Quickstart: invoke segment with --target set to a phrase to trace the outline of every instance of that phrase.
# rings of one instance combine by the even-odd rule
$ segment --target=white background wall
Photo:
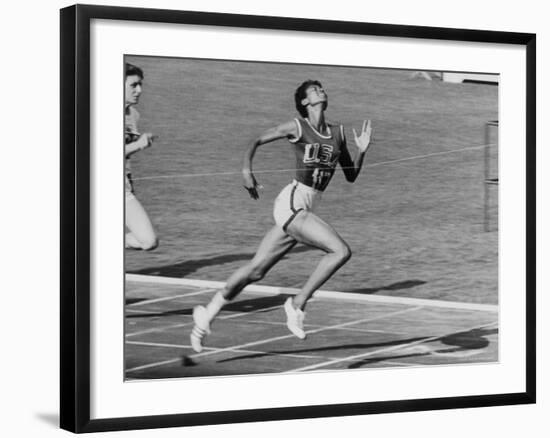
[[[0,219],[5,243],[0,250],[1,294],[0,322],[2,345],[0,363],[0,435],[8,437],[47,437],[68,435],[57,428],[58,414],[58,309],[59,235],[58,231],[59,117],[59,9],[72,3],[57,0],[46,2],[30,1],[4,3],[1,16],[0,123]],[[550,386],[547,374],[550,365],[549,350],[548,298],[544,293],[548,288],[549,232],[543,228],[549,213],[548,192],[550,181],[543,171],[550,163],[543,145],[548,144],[548,129],[543,122],[549,120],[548,101],[549,56],[550,30],[544,3],[527,0],[508,4],[497,0],[475,1],[465,0],[452,7],[440,1],[387,0],[382,2],[359,2],[355,0],[324,2],[279,0],[270,2],[243,0],[135,1],[103,0],[99,4],[300,17],[537,33],[538,187],[538,401],[537,405],[352,417],[148,431],[121,432],[112,436],[199,437],[315,436],[328,437],[343,435],[373,437],[500,437],[515,436],[550,437]]]

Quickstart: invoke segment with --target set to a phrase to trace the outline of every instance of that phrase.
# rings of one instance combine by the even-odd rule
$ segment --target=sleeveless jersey
[[[320,191],[324,191],[333,176],[340,154],[342,145],[344,144],[344,134],[342,125],[327,122],[327,135],[320,134],[310,123],[309,120],[301,118],[295,118],[298,129],[298,134],[297,138],[289,138],[289,141],[295,145],[296,163],[296,180],[308,186]]]
[[[139,112],[131,106],[126,109],[125,114],[125,144],[131,143],[135,141],[139,138],[140,134],[137,126],[139,119]],[[131,170],[129,158],[125,158],[125,173],[129,174]]]

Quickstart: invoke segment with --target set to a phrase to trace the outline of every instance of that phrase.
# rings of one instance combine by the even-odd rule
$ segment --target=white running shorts
[[[275,199],[273,213],[276,224],[278,225],[286,232],[289,225],[300,211],[313,211],[318,204],[322,196],[322,192],[314,189],[295,180],[285,187]]]

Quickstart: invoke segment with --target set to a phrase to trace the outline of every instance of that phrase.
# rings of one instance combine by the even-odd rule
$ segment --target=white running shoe
[[[287,319],[287,327],[294,335],[300,339],[306,339],[306,333],[304,332],[303,325],[305,314],[301,309],[297,309],[293,307],[292,301],[292,297],[289,297],[284,304],[284,308],[286,313]]]
[[[210,329],[208,317],[206,313],[206,308],[203,306],[196,306],[193,311],[194,326],[190,335],[190,339],[191,345],[194,351],[198,353],[202,351],[203,347],[202,342],[205,337],[210,333]]]

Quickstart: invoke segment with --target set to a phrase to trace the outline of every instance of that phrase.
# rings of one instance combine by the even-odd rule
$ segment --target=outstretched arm
[[[125,157],[127,158],[135,153],[151,146],[153,141],[158,137],[150,133],[145,133],[140,135],[138,139],[132,142],[125,144]]]
[[[358,149],[355,159],[352,159],[346,144],[343,145],[339,161],[345,175],[347,181],[354,182],[358,176],[362,167],[364,157],[369,146],[370,147],[372,130],[370,120],[364,120],[360,134],[358,135],[354,128],[353,130],[355,143]]]
[[[245,188],[253,199],[258,199],[259,197],[257,189],[261,187],[257,182],[252,170],[252,162],[257,148],[262,145],[283,138],[296,137],[298,130],[295,121],[291,121],[272,128],[268,129],[253,141],[246,150],[243,159],[243,168],[242,170]]]

